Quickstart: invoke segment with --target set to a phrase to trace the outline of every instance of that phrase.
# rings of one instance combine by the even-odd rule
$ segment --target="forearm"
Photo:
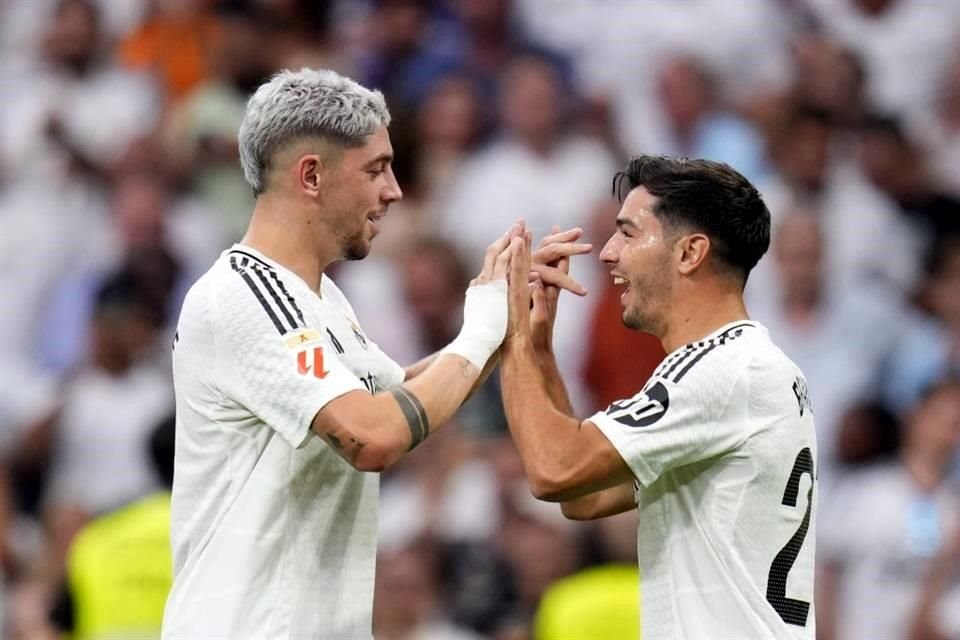
[[[566,388],[560,374],[552,348],[548,346],[536,348],[536,354],[538,363],[543,376],[545,388],[553,406],[561,412],[571,416],[575,414]]]
[[[448,421],[461,404],[480,375],[480,370],[463,357],[451,354],[443,354],[437,356],[423,372],[412,380],[373,396],[358,390],[341,396],[330,402],[314,417],[312,430],[324,439],[337,453],[359,471],[381,471],[394,463],[405,453],[415,447],[431,433]]]
[[[595,492],[570,500],[561,503],[562,512],[566,518],[574,520],[591,520],[614,515],[633,509],[636,505],[634,498],[634,487],[632,482],[628,482],[604,490]]]
[[[468,400],[487,380],[500,361],[500,349],[498,349],[488,360],[482,371],[464,401]],[[440,355],[440,351],[420,360],[414,364],[405,368],[405,381],[408,382],[424,372],[436,359]]]
[[[510,431],[532,486],[537,486],[540,481],[557,477],[569,463],[568,459],[575,447],[567,438],[576,434],[580,421],[559,411],[548,393],[546,379],[530,343],[523,338],[518,338],[504,345],[501,367],[503,402]]]

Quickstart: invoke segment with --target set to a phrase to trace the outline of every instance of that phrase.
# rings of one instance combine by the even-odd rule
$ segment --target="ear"
[[[313,154],[309,154],[301,157],[297,162],[296,167],[298,182],[298,186],[306,193],[313,196],[319,195],[322,185],[323,180],[324,164],[318,155]]]
[[[705,234],[699,233],[694,233],[681,237],[678,243],[678,248],[680,255],[678,269],[681,274],[687,276],[691,275],[698,270],[705,261],[711,249],[711,244],[709,239]]]

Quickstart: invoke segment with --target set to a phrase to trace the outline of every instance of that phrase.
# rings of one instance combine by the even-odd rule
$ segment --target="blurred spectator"
[[[185,96],[206,77],[206,54],[216,33],[218,25],[210,10],[215,0],[148,0],[149,8],[143,22],[121,42],[118,53],[120,62],[127,68],[152,72],[163,89],[165,100],[173,104]]]
[[[165,182],[151,174],[124,173],[114,184],[110,203],[113,227],[112,251],[102,251],[100,264],[77,268],[63,276],[48,299],[48,313],[38,322],[39,328],[34,338],[39,359],[47,368],[57,372],[64,372],[82,358],[86,345],[85,335],[92,312],[95,291],[106,274],[122,267],[135,273],[142,291],[158,309],[158,320],[160,329],[167,329],[176,317],[180,302],[188,284],[211,261],[219,248],[216,233],[211,231],[204,211],[192,208],[189,203],[179,202]]]
[[[482,96],[488,100],[502,100],[509,88],[502,83],[502,78],[515,58],[527,56],[540,57],[553,65],[566,83],[569,79],[568,61],[564,57],[536,42],[525,31],[514,9],[514,0],[450,0],[455,19],[449,45],[460,69],[465,70],[479,84]]]
[[[50,553],[42,562],[56,574],[67,545],[79,526],[89,518],[149,492],[156,486],[142,443],[146,433],[170,410],[172,403],[169,375],[159,372],[146,361],[155,346],[158,311],[144,293],[134,274],[121,272],[104,281],[97,294],[94,319],[90,331],[90,360],[62,387],[56,411],[27,432],[22,450],[18,452],[18,467],[22,476],[44,486],[43,505],[48,530]],[[18,482],[18,492],[22,494],[33,489],[26,482]],[[41,474],[30,473],[40,465]]]
[[[898,120],[890,117],[875,116],[866,119],[861,130],[859,160],[863,172],[874,185],[900,206],[901,212],[924,241],[923,246],[928,246],[933,238],[950,233],[960,233],[960,199],[945,192],[935,181],[922,148],[909,138]]]
[[[465,75],[454,73],[443,77],[431,88],[411,119],[394,121],[391,132],[395,153],[393,167],[396,178],[404,193],[403,199],[391,207],[392,221],[384,227],[378,239],[378,251],[380,255],[397,256],[405,252],[410,243],[419,237],[434,234],[432,215],[437,197],[444,192],[464,161],[475,151],[487,125],[476,85]]]
[[[449,186],[448,193],[438,204],[439,225],[443,235],[458,245],[467,257],[474,258],[482,254],[481,238],[497,234],[522,217],[537,242],[551,231],[552,224],[567,228],[587,223],[590,209],[607,195],[616,164],[610,152],[596,141],[569,133],[563,111],[565,87],[556,68],[545,58],[527,56],[513,59],[504,71],[501,96],[502,135],[464,164]],[[593,300],[569,296],[561,303],[565,310],[556,322],[555,349],[562,369],[580,371],[585,347],[583,339]],[[597,260],[585,259],[572,261],[571,274],[589,289],[600,269]],[[569,390],[575,404],[585,404],[583,391],[574,383]]]
[[[927,575],[921,590],[918,604],[912,618],[908,640],[949,640],[949,634],[944,630],[960,628],[960,608],[947,609],[944,601],[953,585],[957,583],[957,576],[960,571],[960,527],[956,527],[940,551],[927,566]]]
[[[832,122],[843,127],[857,126],[862,120],[870,107],[866,92],[866,71],[861,60],[855,53],[838,42],[816,32],[806,32],[798,35],[791,44],[796,76],[791,98],[793,102],[803,108],[827,114]]]
[[[263,44],[267,35],[263,14],[250,8],[239,8],[219,13],[220,29],[211,41],[206,57],[209,77],[197,84],[171,112],[166,128],[166,140],[179,178],[187,183],[202,203],[216,211],[229,240],[239,240],[245,231],[253,201],[253,194],[245,181],[240,167],[237,135],[248,97],[274,70],[263,53]]]
[[[905,424],[902,449],[898,460],[850,475],[824,505],[818,528],[818,639],[835,640],[862,638],[904,638],[928,563],[945,544],[946,536],[960,524],[960,495],[946,481],[948,471],[960,444],[960,383],[955,379],[935,384],[913,410]],[[941,603],[942,614],[960,608],[960,582],[952,582],[950,592]],[[945,630],[950,637],[960,633],[960,628]]]
[[[960,197],[960,173],[956,169],[960,162],[960,37],[959,35],[950,63],[941,81],[933,110],[928,113],[922,114],[915,119],[914,126],[925,146],[931,153],[932,169],[940,180],[955,196]]]
[[[14,180],[34,181],[48,189],[60,186],[68,176],[100,179],[135,137],[153,128],[159,113],[155,90],[146,77],[122,71],[112,66],[107,55],[99,10],[93,0],[60,0],[42,39],[43,60],[4,93],[12,100],[4,109],[5,116],[0,122],[0,163]]]
[[[773,178],[760,184],[759,188],[770,210],[774,225],[795,207],[814,208],[821,220],[825,245],[824,255],[830,286],[840,290],[871,283],[907,291],[916,279],[919,266],[917,256],[919,246],[906,221],[898,214],[895,204],[867,182],[846,156],[838,138],[838,133],[827,115],[820,112],[796,108],[783,113],[769,140],[769,153],[778,174]],[[760,261],[748,284],[748,294],[767,299],[776,298],[771,259]]]
[[[430,543],[425,540],[383,555],[379,558],[375,589],[375,607],[374,636],[382,640],[479,640],[481,636],[465,628],[457,626],[447,617],[437,577],[438,571],[438,559]]]
[[[866,68],[868,94],[873,105],[883,111],[904,115],[929,108],[933,103],[937,82],[941,76],[960,22],[960,15],[946,3],[917,0],[807,0],[825,33],[853,49],[863,60]]]
[[[759,179],[766,173],[762,138],[745,120],[722,108],[715,82],[705,64],[695,57],[687,55],[666,56],[656,72],[655,96],[656,100],[655,117],[642,129],[643,120],[629,118],[623,123],[630,150],[635,154],[641,151],[715,160],[729,164],[753,182]]]
[[[880,367],[893,350],[899,331],[897,319],[902,314],[887,291],[866,287],[851,288],[840,292],[827,286],[831,274],[826,266],[824,225],[814,212],[801,211],[788,215],[775,226],[770,257],[778,276],[775,298],[750,301],[750,316],[765,325],[782,349],[805,372],[816,417],[822,495],[828,493],[836,463],[836,448],[841,419],[855,404],[878,395]]]
[[[846,469],[863,466],[887,460],[895,455],[900,447],[901,428],[896,417],[881,404],[874,402],[866,402],[853,406],[840,420],[836,442],[836,459],[840,466]]]
[[[375,0],[371,21],[368,48],[361,60],[361,81],[364,85],[377,88],[385,94],[395,116],[411,111],[441,76],[457,69],[458,65],[451,52],[446,49],[442,38],[438,39],[431,29],[429,9],[431,4],[430,0]]]
[[[269,58],[275,69],[323,68],[327,68],[352,75],[348,60],[341,54],[332,25],[336,3],[332,1],[319,2],[312,0],[256,0],[257,6],[262,10],[270,31]]]
[[[142,444],[147,451],[160,487],[158,491],[95,519],[78,532],[68,551],[66,580],[51,614],[52,622],[59,630],[77,640],[92,640],[114,637],[138,638],[159,637],[164,607],[172,580],[172,561],[170,545],[170,489],[173,483],[174,419],[172,415],[154,427]]]
[[[561,528],[544,520],[513,512],[502,524],[497,536],[499,548],[508,560],[515,576],[517,592],[516,615],[530,627],[540,602],[540,598],[549,585],[555,581],[574,572],[580,565],[580,551],[577,538],[570,535],[567,527]]]
[[[916,402],[925,388],[944,375],[960,374],[960,235],[939,237],[929,255],[926,279],[919,288],[919,300],[927,315],[910,324],[889,364],[884,391],[885,400],[896,412],[903,413]]]

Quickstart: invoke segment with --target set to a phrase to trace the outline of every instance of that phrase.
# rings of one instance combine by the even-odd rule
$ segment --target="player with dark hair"
[[[657,335],[668,355],[641,390],[583,421],[575,419],[547,340],[555,317],[558,289],[539,282],[528,288],[529,241],[514,245],[510,279],[510,321],[503,349],[502,384],[508,422],[535,496],[560,503],[569,519],[592,519],[636,508],[639,514],[638,547],[641,572],[643,638],[814,638],[813,594],[816,455],[814,423],[803,373],[771,341],[765,328],[749,319],[742,297],[747,276],[769,246],[770,215],[756,188],[729,166],[709,161],[643,156],[633,159],[613,182],[622,203],[614,233],[599,256],[622,287],[623,321],[628,327]]]

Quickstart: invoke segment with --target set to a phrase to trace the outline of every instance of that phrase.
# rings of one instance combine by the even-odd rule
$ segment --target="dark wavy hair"
[[[695,231],[703,233],[710,239],[712,257],[718,267],[732,273],[744,284],[750,272],[767,250],[770,243],[770,214],[757,189],[743,176],[728,165],[708,160],[642,155],[630,159],[625,169],[613,177],[613,192],[621,202],[633,188],[641,186],[657,199],[652,212],[669,233],[681,231]]]

